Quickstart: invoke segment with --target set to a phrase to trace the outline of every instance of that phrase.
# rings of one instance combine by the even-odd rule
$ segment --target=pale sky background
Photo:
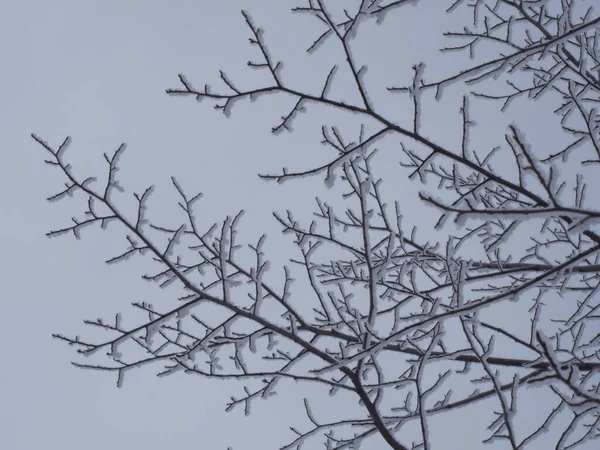
[[[51,338],[51,333],[86,334],[82,319],[111,316],[118,311],[128,312],[129,302],[145,300],[158,304],[168,293],[140,280],[141,266],[135,261],[108,267],[102,262],[123,249],[126,242],[120,233],[84,229],[81,242],[69,236],[49,240],[44,233],[68,224],[69,218],[84,211],[76,200],[50,204],[44,198],[62,188],[63,178],[43,163],[44,151],[28,137],[32,131],[56,147],[68,134],[73,138],[67,157],[81,177],[106,174],[102,153],[114,151],[122,141],[129,145],[121,160],[120,178],[129,195],[120,200],[125,211],[132,212],[130,194],[155,183],[157,190],[151,204],[174,213],[169,177],[174,174],[188,191],[204,191],[200,218],[208,224],[246,208],[240,241],[251,242],[265,231],[279,232],[269,213],[293,206],[298,216],[312,212],[314,196],[325,190],[318,180],[276,185],[259,180],[256,173],[306,167],[323,154],[318,133],[321,123],[356,130],[357,118],[314,107],[295,121],[295,133],[273,137],[268,131],[296,100],[275,96],[237,104],[228,120],[207,102],[199,104],[192,98],[166,96],[165,88],[178,87],[177,73],[184,73],[196,87],[208,83],[219,87],[218,70],[223,68],[240,87],[259,86],[268,78],[248,71],[245,61],[258,59],[257,49],[248,45],[249,32],[239,11],[246,8],[257,25],[265,29],[264,37],[275,60],[284,59],[283,76],[291,85],[319,91],[332,61],[342,63],[340,49],[333,40],[310,59],[303,52],[322,30],[314,19],[289,13],[295,2],[260,0],[203,1],[199,0],[21,1],[5,2],[0,21],[0,200],[1,210],[0,231],[3,317],[0,335],[4,353],[0,373],[0,448],[10,450],[110,450],[180,448],[227,449],[277,448],[291,438],[301,394],[282,392],[268,402],[257,402],[253,416],[223,412],[229,397],[242,392],[241,385],[182,375],[159,379],[154,376],[159,366],[129,373],[123,389],[116,389],[114,375],[74,369],[69,363],[75,355],[72,349]],[[433,0],[416,8],[410,6],[389,14],[382,25],[357,38],[356,55],[369,64],[366,80],[373,80],[370,96],[376,101],[386,98],[385,87],[408,82],[412,65],[429,58],[428,69],[447,75],[457,68],[451,64],[456,55],[437,56],[444,17],[438,6],[449,2]],[[423,120],[429,136],[460,144],[458,103],[428,111]],[[381,103],[381,110],[410,121],[410,105],[403,96],[393,96]],[[409,224],[423,226],[437,217],[431,211],[406,218]],[[334,96],[347,95],[347,81],[341,73],[333,89]],[[502,139],[503,127],[484,127],[479,131],[491,139]],[[274,245],[266,245],[271,259],[283,261],[287,256]],[[416,192],[420,186],[406,186],[402,195]],[[465,436],[458,428],[454,436],[460,441]],[[397,159],[387,168],[397,170]],[[514,114],[526,116],[526,107]],[[493,109],[489,118],[500,117]]]

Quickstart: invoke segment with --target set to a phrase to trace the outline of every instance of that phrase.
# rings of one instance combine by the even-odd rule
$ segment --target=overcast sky
[[[322,31],[315,20],[290,14],[291,1],[247,0],[212,1],[184,0],[41,1],[6,2],[0,21],[0,206],[2,324],[0,334],[4,352],[0,374],[0,447],[9,450],[149,449],[178,448],[226,449],[276,448],[288,440],[301,393],[282,394],[268,402],[259,402],[254,416],[223,412],[229,397],[242,391],[240,385],[181,375],[158,380],[152,367],[130,373],[122,390],[115,387],[115,376],[72,368],[73,349],[50,338],[52,333],[84,334],[83,318],[110,317],[133,301],[161,302],[169,293],[139,279],[142,271],[136,261],[110,266],[102,263],[125,247],[122,233],[84,230],[81,242],[67,236],[48,240],[45,232],[67,225],[70,217],[81,213],[81,203],[66,201],[49,205],[44,198],[60,190],[64,181],[59,173],[44,165],[44,151],[28,137],[32,131],[56,147],[69,135],[73,139],[67,157],[81,177],[106,175],[102,153],[114,151],[122,142],[128,143],[119,174],[128,193],[139,192],[152,183],[158,188],[152,204],[174,215],[169,177],[173,175],[190,191],[204,191],[201,219],[209,224],[243,208],[247,210],[242,236],[250,242],[266,231],[277,231],[269,212],[294,207],[299,215],[312,210],[314,197],[323,191],[323,183],[267,184],[256,177],[258,172],[273,172],[284,166],[300,168],[311,157],[323,157],[318,135],[321,124],[346,126],[355,131],[359,119],[316,108],[298,118],[294,133],[273,137],[269,131],[294,100],[274,96],[238,104],[228,120],[208,103],[197,103],[193,98],[169,97],[164,89],[178,86],[177,73],[184,73],[194,85],[218,84],[218,70],[225,69],[240,86],[259,86],[265,76],[247,71],[246,60],[258,58],[256,49],[248,45],[249,32],[239,11],[247,8],[256,24],[265,29],[265,38],[274,57],[284,61],[284,76],[291,84],[319,90],[333,60],[343,62],[338,48],[331,44],[309,59],[303,51]],[[370,61],[365,78],[376,82],[370,94],[376,101],[387,94],[384,87],[408,82],[412,65],[437,53],[442,31],[422,35],[423,26],[435,31],[437,21],[446,20],[433,6],[434,0],[418,11],[411,6],[390,14],[380,28],[371,27],[365,39],[357,39],[356,55]],[[432,110],[428,119],[436,124],[426,133],[459,141],[457,104],[450,110]],[[397,97],[381,106],[399,118],[410,118],[408,107]],[[427,66],[450,74],[454,68],[443,56]],[[331,93],[338,97],[350,95],[342,73]],[[426,217],[407,218],[411,225],[426,224]],[[288,257],[267,246],[276,262]],[[122,199],[123,210],[135,206],[129,197]],[[500,138],[504,130],[482,128]]]

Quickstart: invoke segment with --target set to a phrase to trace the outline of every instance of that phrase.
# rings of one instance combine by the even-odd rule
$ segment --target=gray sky
[[[321,33],[316,21],[288,13],[293,1],[140,1],[23,1],[7,3],[0,20],[0,55],[3,67],[0,76],[0,181],[2,272],[3,323],[0,334],[4,346],[3,369],[0,373],[0,447],[12,450],[49,449],[160,449],[165,447],[224,449],[277,448],[292,436],[288,428],[300,416],[289,408],[301,401],[302,393],[291,389],[266,402],[258,402],[253,416],[223,412],[229,396],[241,393],[241,385],[180,375],[158,380],[153,367],[129,373],[123,389],[116,389],[114,375],[78,370],[70,365],[73,349],[50,338],[51,333],[86,334],[82,319],[110,316],[134,301],[160,302],[170,294],[140,280],[141,265],[134,261],[108,267],[102,262],[122,250],[126,242],[118,231],[83,230],[81,242],[71,237],[47,239],[45,232],[66,225],[71,216],[81,213],[81,204],[71,200],[49,205],[44,198],[62,187],[61,175],[43,164],[44,151],[29,138],[32,131],[55,146],[71,135],[68,159],[81,176],[106,175],[102,154],[113,151],[123,142],[128,143],[119,174],[129,196],[119,200],[125,211],[134,206],[129,194],[154,183],[157,188],[152,205],[163,209],[167,222],[175,212],[169,177],[174,174],[187,190],[204,192],[201,220],[208,224],[243,208],[247,210],[241,238],[250,242],[266,231],[278,232],[269,212],[294,206],[298,217],[313,210],[313,197],[324,190],[321,182],[266,184],[255,175],[260,172],[274,172],[284,166],[299,168],[324,154],[317,135],[321,124],[346,126],[355,131],[358,119],[313,107],[297,119],[294,133],[274,137],[268,132],[294,100],[274,96],[237,104],[230,119],[213,110],[212,105],[166,96],[164,89],[178,86],[177,73],[184,73],[193,84],[219,86],[218,69],[224,69],[241,86],[261,85],[265,76],[247,71],[246,60],[257,59],[257,50],[248,45],[249,32],[239,11],[246,7],[256,24],[265,29],[265,39],[275,59],[283,59],[285,80],[308,89],[320,89],[332,60],[342,60],[337,45],[327,45],[309,59],[302,51]],[[376,81],[370,96],[376,101],[386,96],[385,86],[407,83],[412,65],[437,54],[441,32],[413,41],[425,25],[434,30],[443,16],[436,13],[435,0],[417,9],[409,7],[389,15],[382,25],[357,40],[356,56],[371,62],[365,79]],[[457,103],[450,109],[430,109],[426,120],[434,124],[425,134],[459,143]],[[410,120],[407,99],[399,96],[381,104],[382,110]],[[454,68],[446,55],[427,64],[432,73],[451,73]],[[430,213],[407,218],[409,224],[422,226],[437,217]],[[348,82],[341,73],[332,95],[347,95]],[[275,262],[288,256],[274,244],[266,246]],[[484,126],[482,132],[501,140],[504,129]],[[414,194],[419,186],[404,188]],[[523,117],[526,109],[510,117]]]

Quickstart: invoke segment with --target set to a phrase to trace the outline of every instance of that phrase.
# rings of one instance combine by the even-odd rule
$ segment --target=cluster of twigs
[[[380,127],[368,136],[363,127],[356,142],[348,143],[336,128],[322,130],[323,141],[336,155],[326,164],[304,170],[261,175],[264,179],[282,181],[322,174],[329,183],[343,183],[348,192],[337,206],[317,200],[316,219],[305,224],[289,211],[274,217],[299,248],[291,262],[302,271],[312,294],[292,290],[292,269],[285,266],[282,289],[265,281],[269,265],[262,249],[265,237],[249,247],[256,263],[249,267],[240,262],[236,231],[241,214],[201,231],[193,215],[200,195],[189,196],[173,177],[183,216],[180,226],[171,228],[151,223],[143,214],[150,189],[136,196],[139,205],[135,219],[128,219],[110,199],[118,185],[114,176],[121,147],[112,157],[107,155],[108,178],[103,191],[92,190],[89,179],[78,179],[63,156],[68,140],[57,148],[34,136],[51,156],[47,162],[62,171],[67,179],[66,189],[50,198],[59,199],[76,190],[89,198],[84,218],[49,234],[75,233],[94,224],[120,223],[126,230],[129,247],[108,262],[117,262],[137,253],[151,256],[160,269],[143,277],[162,286],[179,283],[186,291],[171,310],[137,302],[132,305],[148,318],[134,329],[122,327],[119,313],[113,321],[93,320],[85,323],[112,332],[114,337],[99,343],[55,335],[88,356],[107,349],[110,362],[77,366],[117,372],[119,386],[129,368],[163,362],[162,376],[180,371],[213,378],[236,378],[248,382],[241,397],[232,397],[228,410],[241,405],[248,414],[254,399],[270,397],[285,378],[323,385],[332,393],[354,393],[364,407],[365,417],[326,422],[318,420],[307,399],[304,406],[311,424],[283,449],[299,448],[313,439],[323,439],[328,449],[358,448],[360,443],[378,434],[393,449],[430,448],[436,431],[430,424],[432,415],[455,413],[458,408],[495,408],[487,442],[500,442],[512,449],[530,448],[558,416],[571,417],[556,437],[555,448],[566,449],[590,442],[600,434],[600,336],[597,332],[600,234],[593,230],[600,213],[586,197],[586,179],[577,175],[573,196],[564,193],[572,170],[600,162],[600,133],[596,106],[600,100],[600,18],[576,1],[458,0],[447,9],[473,8],[473,24],[445,35],[460,42],[443,51],[469,51],[490,43],[501,49],[497,55],[441,81],[424,82],[423,65],[416,66],[412,85],[388,89],[408,93],[415,111],[412,123],[406,126],[380,114],[370,100],[350,46],[362,23],[380,19],[409,2],[362,1],[354,11],[332,12],[321,0],[312,0],[293,11],[316,17],[325,30],[308,46],[311,53],[326,39],[337,40],[362,102],[350,105],[327,97],[336,72],[333,66],[319,94],[288,87],[266,46],[262,32],[246,13],[242,13],[261,59],[247,66],[268,71],[271,83],[255,89],[241,89],[221,71],[224,90],[198,89],[181,74],[181,87],[167,93],[215,101],[215,108],[228,113],[236,101],[275,92],[295,98],[295,104],[272,129],[274,134],[287,130],[305,104],[318,103],[374,120]],[[520,97],[535,99],[543,95],[559,95],[560,127],[574,139],[567,147],[545,157],[528,143],[517,124],[508,128],[505,145],[481,157],[468,148],[470,97],[501,101],[504,110]],[[451,200],[439,200],[430,192],[422,192],[421,199],[439,209],[443,217],[471,217],[479,224],[469,229],[460,221],[444,245],[421,241],[402,227],[402,199],[385,199],[373,166],[372,144],[388,134],[402,137],[402,162],[426,187],[432,177]],[[463,120],[463,146],[457,150],[421,135],[421,96],[450,84],[483,82],[503,78],[510,90],[507,94],[467,92],[460,109]],[[556,398],[555,408],[540,412],[538,425],[525,429],[518,421],[517,397],[533,386]],[[540,224],[529,236],[528,248],[519,257],[512,236],[532,223]],[[499,151],[515,159],[514,173],[502,173],[494,168],[494,154]],[[519,305],[530,305],[519,310],[519,332],[507,325],[507,314]],[[482,251],[480,259],[465,249],[468,242],[477,242]],[[212,317],[200,312],[215,304],[226,314]],[[548,301],[561,302],[561,316],[554,316]],[[418,424],[418,438],[409,443],[410,423]],[[389,147],[379,153],[393,159],[395,149]],[[158,233],[167,237],[167,245],[159,245]],[[504,349],[519,348],[519,359]],[[581,155],[575,164],[569,156],[577,151]],[[476,390],[457,388],[465,381]],[[314,304],[311,314],[301,307]]]

